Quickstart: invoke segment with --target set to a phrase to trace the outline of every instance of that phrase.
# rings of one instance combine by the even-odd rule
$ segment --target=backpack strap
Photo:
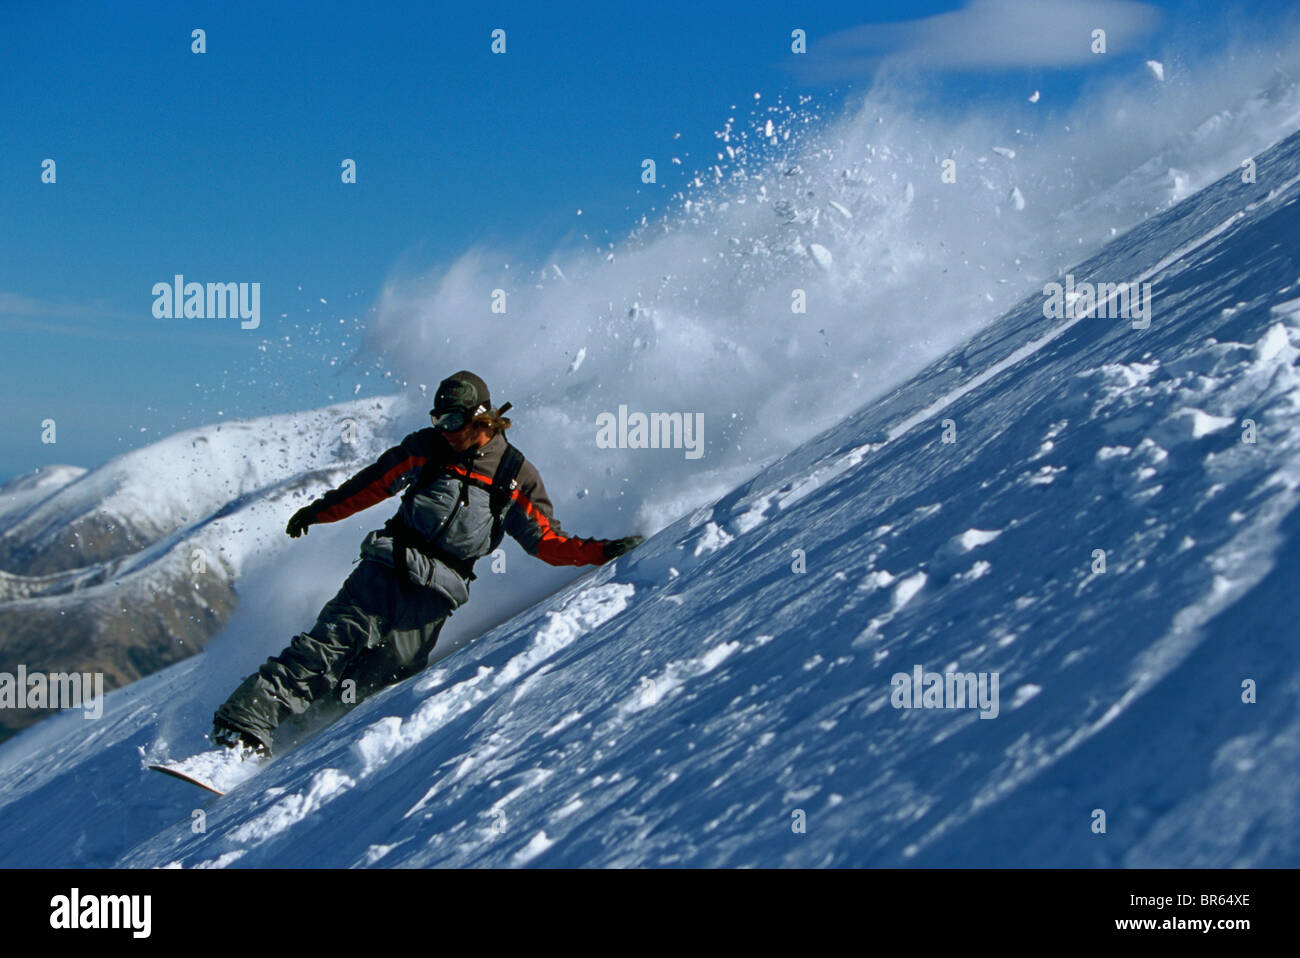
[[[489,551],[494,552],[499,547],[504,535],[504,518],[512,503],[512,492],[518,487],[517,476],[525,458],[519,450],[507,441],[501,460],[494,474],[490,496],[490,508],[493,518]]]
[[[449,463],[447,459],[436,457],[430,457],[421,468],[415,480],[409,484],[403,495],[403,499],[408,501],[418,492],[428,487],[442,473]]]

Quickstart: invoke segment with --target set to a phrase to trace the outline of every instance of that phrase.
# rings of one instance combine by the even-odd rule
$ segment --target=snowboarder
[[[512,422],[502,416],[511,404],[493,408],[485,381],[469,371],[461,371],[440,382],[430,414],[434,425],[413,433],[346,482],[292,515],[285,532],[296,539],[314,524],[341,520],[405,489],[400,508],[382,529],[370,532],[362,542],[360,562],[334,598],[323,607],[314,626],[244,681],[215,713],[212,740],[220,746],[269,756],[273,730],[291,714],[298,714],[346,680],[355,681],[356,700],[423,669],[447,616],[466,601],[475,559],[493,552],[507,532],[529,553],[553,565],[601,564],[641,544],[640,535],[611,540],[583,539],[562,533],[537,469],[503,437]]]

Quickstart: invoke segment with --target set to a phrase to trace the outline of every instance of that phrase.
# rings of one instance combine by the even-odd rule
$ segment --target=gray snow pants
[[[451,602],[438,591],[413,584],[403,591],[393,567],[370,557],[361,560],[333,599],[323,607],[313,628],[296,636],[288,647],[243,681],[213,717],[216,722],[247,732],[271,748],[273,730],[289,715],[302,713],[316,700],[350,679],[355,682],[356,701],[379,689],[423,670],[447,616],[454,610]]]

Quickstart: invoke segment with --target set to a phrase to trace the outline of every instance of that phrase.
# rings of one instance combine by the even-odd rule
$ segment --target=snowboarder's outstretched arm
[[[613,540],[589,539],[566,535],[553,515],[553,507],[539,474],[531,462],[525,461],[517,476],[518,486],[512,492],[512,505],[505,515],[504,528],[528,553],[552,565],[578,565],[601,564],[633,548],[643,540],[639,535]]]
[[[290,520],[285,532],[292,537],[305,533],[310,524],[338,521],[396,494],[414,479],[429,459],[450,454],[450,448],[442,435],[431,427],[409,434],[400,444],[385,451],[376,461],[359,472],[336,489],[328,492],[299,511]]]

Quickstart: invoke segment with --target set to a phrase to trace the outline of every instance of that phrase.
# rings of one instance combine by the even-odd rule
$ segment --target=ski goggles
[[[487,407],[481,404],[473,410],[465,409],[450,409],[440,413],[436,410],[430,410],[430,415],[434,428],[441,431],[455,432],[461,430],[472,421],[475,416],[487,411]]]

